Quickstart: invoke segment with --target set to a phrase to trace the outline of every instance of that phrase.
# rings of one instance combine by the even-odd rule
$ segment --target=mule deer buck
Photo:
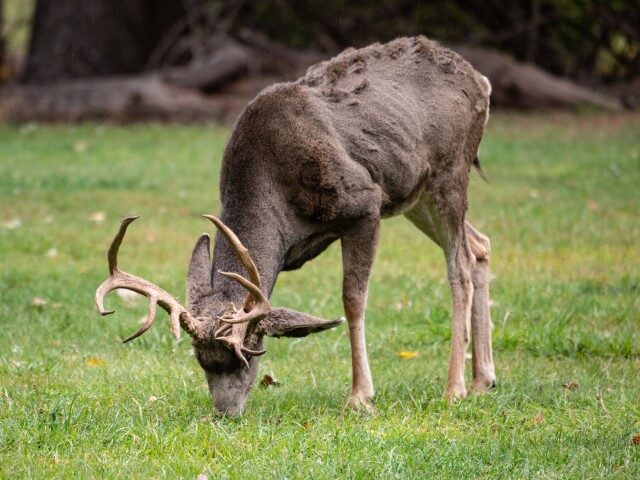
[[[108,253],[110,277],[96,290],[96,303],[102,315],[110,313],[103,308],[104,295],[114,288],[126,288],[150,297],[148,321],[125,342],[145,332],[153,322],[157,304],[170,314],[175,335],[181,327],[191,335],[197,359],[203,369],[217,411],[239,415],[256,377],[264,336],[303,336],[337,326],[342,320],[328,321],[288,309],[271,307],[268,300],[279,272],[298,268],[340,239],[343,258],[343,300],[351,344],[352,386],[348,404],[357,409],[369,411],[374,392],[365,343],[365,310],[369,278],[376,249],[381,218],[403,214],[444,251],[453,301],[451,353],[445,396],[450,401],[467,395],[464,377],[465,353],[471,329],[473,390],[480,393],[495,385],[489,306],[489,240],[465,221],[470,170],[473,165],[480,169],[477,153],[489,111],[490,82],[458,55],[421,36],[346,51],[333,59],[311,67],[301,80],[269,86],[245,108],[229,140],[223,158],[220,186],[222,218],[204,215],[218,228],[212,264],[209,237],[204,233],[195,245],[188,270],[186,307],[156,285],[117,269],[117,253],[132,217],[124,219]]]

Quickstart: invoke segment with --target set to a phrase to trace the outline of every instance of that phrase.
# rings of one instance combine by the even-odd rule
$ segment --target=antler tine
[[[229,324],[249,323],[251,325],[265,317],[269,313],[270,309],[269,302],[260,289],[254,284],[240,275],[232,272],[224,272],[220,271],[219,273],[235,280],[246,288],[255,302],[254,307],[244,315],[238,318],[218,317],[222,321]]]
[[[223,323],[224,328],[220,328],[215,334],[215,338],[226,343],[234,352],[247,369],[249,366],[246,356],[259,356],[264,354],[267,350],[254,350],[247,348],[244,344],[245,338],[249,329],[249,324],[245,323],[239,325],[224,324]],[[226,333],[223,335],[220,333]]]
[[[119,248],[126,233],[128,226],[134,221],[140,217],[138,216],[130,216],[124,218],[121,222],[121,224],[118,232],[114,238],[107,253],[107,257],[109,268],[109,272],[112,276],[117,269],[117,259]]]
[[[203,217],[207,218],[213,222],[234,249],[240,261],[249,275],[251,282],[260,288],[261,284],[260,276],[257,268],[246,247],[241,242],[232,230],[228,227],[218,218],[212,215],[205,214]]]
[[[104,297],[112,290],[119,287],[116,284],[115,277],[119,270],[117,266],[117,259],[119,248],[126,233],[128,226],[140,216],[130,216],[122,219],[119,230],[114,237],[107,253],[107,258],[109,270],[109,277],[97,288],[95,296],[95,301],[99,312],[101,316],[105,316],[114,313],[114,310],[108,311],[104,309]]]
[[[144,333],[151,327],[155,320],[156,309],[157,305],[157,299],[153,298],[149,298],[149,309],[147,317],[144,323],[135,333],[124,339],[122,343],[126,343],[140,336]]]
[[[127,227],[139,216],[131,216],[123,219],[118,232],[113,239],[107,254],[109,269],[109,276],[97,289],[95,295],[95,302],[99,312],[102,316],[112,314],[114,310],[108,311],[104,309],[104,297],[111,291],[118,288],[127,289],[148,297],[149,301],[149,309],[147,317],[143,325],[136,332],[125,339],[123,343],[129,342],[146,332],[154,324],[156,311],[158,305],[170,314],[174,338],[179,338],[180,327],[184,328],[191,336],[198,337],[199,323],[176,298],[158,286],[142,278],[130,274],[119,269],[117,265],[117,258],[120,246],[126,233]]]
[[[222,337],[218,337],[217,340],[225,342],[228,346],[234,350],[234,352],[238,358],[243,364],[247,369],[249,366],[249,364],[245,354],[248,356],[260,356],[266,353],[266,350],[252,350],[247,348],[243,346],[242,339],[239,342],[238,339],[233,336],[226,336]]]

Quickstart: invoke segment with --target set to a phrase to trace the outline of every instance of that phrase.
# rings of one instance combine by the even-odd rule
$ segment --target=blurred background
[[[126,121],[143,119],[182,120],[216,119],[231,124],[247,101],[268,84],[301,76],[310,65],[352,46],[357,47],[406,35],[425,34],[455,49],[492,80],[494,107],[530,110],[568,109],[633,110],[640,108],[640,0],[482,0],[454,1],[364,0],[360,1],[328,0],[0,0],[0,120],[28,121],[106,119]]]

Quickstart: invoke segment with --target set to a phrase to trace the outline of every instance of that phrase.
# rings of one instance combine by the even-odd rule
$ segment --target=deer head
[[[262,290],[259,272],[248,251],[233,232],[215,216],[203,215],[213,222],[231,246],[248,275],[248,279],[234,272],[218,272],[239,283],[248,292],[241,306],[222,301],[214,295],[211,279],[210,240],[208,235],[204,234],[199,238],[193,251],[188,271],[187,286],[187,307],[183,306],[176,298],[158,286],[144,279],[120,270],[117,264],[118,251],[129,225],[139,217],[135,216],[124,218],[107,254],[110,276],[96,289],[95,300],[99,313],[104,316],[114,312],[104,309],[104,299],[107,293],[118,288],[128,289],[149,298],[149,312],[146,320],[139,330],[125,339],[124,343],[133,340],[147,331],[154,323],[157,306],[163,308],[170,316],[174,338],[179,338],[181,327],[191,336],[196,358],[204,370],[215,407],[219,412],[234,415],[241,413],[256,376],[258,368],[258,357],[264,354],[263,341],[265,335],[276,337],[286,336],[299,337],[331,328],[340,324],[342,319],[329,321],[284,308],[272,308]]]

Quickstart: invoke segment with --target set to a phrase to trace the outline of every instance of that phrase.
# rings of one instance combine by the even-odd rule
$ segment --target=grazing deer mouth
[[[258,360],[253,358],[249,360],[249,368],[243,368],[240,362],[236,360],[236,369],[226,365],[214,366],[214,370],[209,370],[205,369],[205,376],[207,380],[208,387],[215,409],[218,413],[230,415],[237,415],[241,414],[256,377],[258,368]],[[218,367],[220,371],[215,371]]]

